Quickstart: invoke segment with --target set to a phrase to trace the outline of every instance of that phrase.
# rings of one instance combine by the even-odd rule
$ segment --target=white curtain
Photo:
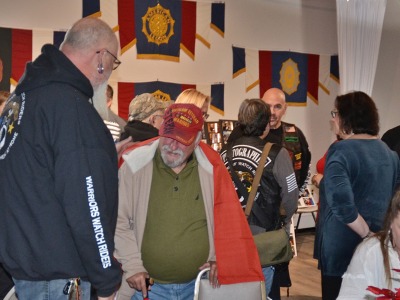
[[[337,23],[339,58],[340,88],[340,93],[343,94],[355,90],[359,90],[371,95],[374,82],[375,75],[379,51],[383,23],[387,0],[336,0],[337,12]]]

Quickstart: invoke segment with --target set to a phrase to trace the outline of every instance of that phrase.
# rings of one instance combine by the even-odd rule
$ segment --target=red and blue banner
[[[135,44],[137,48],[137,58],[142,59],[158,59],[178,62],[181,49],[193,59],[195,54],[196,24],[196,2],[188,1],[178,1],[156,0],[140,1],[118,0],[118,12],[121,48],[121,53],[126,51]]]
[[[145,1],[135,0],[118,0],[118,24],[120,39],[121,54],[130,49],[133,45],[137,45],[137,58],[142,59],[158,59],[178,62],[180,57],[180,50],[184,51],[186,54],[194,60],[195,56],[195,44],[196,38],[208,47],[210,46],[208,40],[208,33],[211,27],[223,37],[225,29],[225,4],[221,3],[198,3],[194,1],[185,1],[177,0],[173,1],[163,0],[149,0]],[[207,30],[204,28],[207,24]]]
[[[294,105],[305,106],[307,102],[307,96],[316,103],[318,103],[319,73],[320,55],[300,53],[287,51],[262,51],[232,47],[233,55],[233,79],[242,73],[246,73],[246,92],[259,85],[259,96],[262,97],[266,90],[273,87],[278,88],[284,91],[286,95],[286,100],[289,105]]]
[[[182,13],[181,2],[175,1],[160,1],[156,0],[144,1],[135,1],[135,23],[137,43],[137,58],[148,59],[160,59],[174,61],[179,61],[180,47],[182,32]]]
[[[186,89],[192,88],[196,88],[196,85],[191,85],[171,83],[159,81],[155,81],[151,82],[136,83],[126,82],[118,82],[118,114],[123,118],[128,119],[129,109],[129,105],[132,99],[136,96],[145,93],[152,93],[155,97],[164,101],[174,101],[181,92]]]
[[[278,88],[284,91],[286,95],[286,101],[292,105],[306,105],[307,95],[317,101],[318,95],[319,56],[317,55],[283,51],[259,51],[259,92],[261,97],[266,90],[273,87]]]
[[[44,44],[53,44],[58,48],[64,39],[66,32],[64,31],[36,30],[28,30],[5,28],[0,28],[0,77],[0,90],[12,90],[11,86],[16,86],[24,72],[27,63],[35,59],[41,53],[41,49]]]
[[[154,81],[150,82],[135,83],[129,82],[118,82],[118,115],[125,119],[128,119],[129,109],[129,105],[135,96],[145,93],[152,93],[155,97],[164,101],[174,101],[183,90],[190,89],[196,89],[205,94],[211,96],[211,109],[215,110],[223,115],[224,103],[224,84],[221,83],[210,85],[182,84],[158,81]]]

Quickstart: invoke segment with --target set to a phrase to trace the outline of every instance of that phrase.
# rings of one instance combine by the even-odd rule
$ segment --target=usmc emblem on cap
[[[142,31],[146,36],[149,42],[155,43],[159,45],[163,43],[167,44],[170,37],[174,35],[174,25],[175,21],[172,17],[169,9],[164,9],[159,3],[154,7],[149,7],[146,13],[142,18],[142,25],[143,23]]]
[[[300,73],[298,69],[298,64],[295,62],[290,58],[284,62],[280,71],[280,81],[282,88],[283,91],[290,95],[296,92],[299,84],[300,84]]]

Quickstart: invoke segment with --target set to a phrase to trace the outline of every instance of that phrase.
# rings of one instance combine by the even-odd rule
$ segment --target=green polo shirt
[[[157,283],[184,283],[192,280],[197,276],[199,269],[207,260],[209,253],[209,244],[206,215],[199,178],[198,163],[194,154],[181,172],[177,174],[163,162],[158,149],[153,160],[153,174],[145,229],[141,249],[144,266]]]

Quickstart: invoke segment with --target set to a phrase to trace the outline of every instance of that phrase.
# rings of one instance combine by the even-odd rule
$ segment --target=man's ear
[[[155,116],[153,115],[152,114],[149,118],[149,125],[150,123],[153,127],[155,124]]]
[[[284,111],[283,115],[287,114],[286,113],[286,110],[288,106],[288,103],[287,105],[286,101],[283,107]]]

